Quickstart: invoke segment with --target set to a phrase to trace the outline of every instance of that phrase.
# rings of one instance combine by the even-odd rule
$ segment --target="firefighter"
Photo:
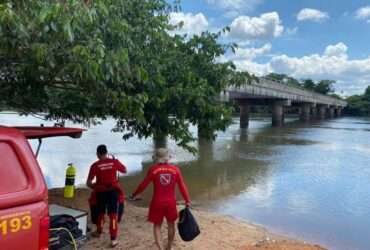
[[[94,191],[96,195],[97,208],[98,212],[98,216],[96,225],[98,229],[92,235],[99,238],[103,231],[104,216],[107,210],[110,222],[109,227],[112,247],[116,247],[118,244],[118,227],[117,218],[119,203],[119,196],[124,195],[119,183],[117,176],[118,172],[125,173],[127,172],[126,168],[119,160],[110,158],[108,155],[108,151],[106,145],[99,145],[96,152],[98,160],[91,165],[86,185]]]
[[[190,206],[190,199],[187,188],[183,180],[182,174],[177,166],[168,163],[170,158],[167,149],[163,148],[158,148],[153,157],[156,163],[149,169],[145,178],[132,195],[130,195],[130,199],[135,199],[136,196],[145,190],[145,189],[152,181],[154,185],[154,191],[149,210],[148,219],[149,222],[153,223],[153,234],[154,232],[155,243],[159,250],[162,250],[161,241],[161,226],[164,218],[166,218],[168,229],[168,243],[166,249],[171,250],[175,234],[175,222],[178,218],[178,214],[176,204],[176,197],[175,193],[176,185],[178,185],[181,193],[185,201],[186,206]]]

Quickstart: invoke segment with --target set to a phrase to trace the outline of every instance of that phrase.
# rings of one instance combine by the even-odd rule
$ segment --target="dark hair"
[[[100,145],[97,147],[97,154],[100,155],[104,155],[108,153],[106,145],[102,145],[104,144]]]

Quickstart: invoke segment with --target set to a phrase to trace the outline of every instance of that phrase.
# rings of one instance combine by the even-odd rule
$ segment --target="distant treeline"
[[[345,99],[338,95],[334,93],[334,87],[335,81],[331,80],[321,80],[316,82],[311,79],[298,80],[294,78],[284,74],[271,73],[267,75],[266,74],[265,78],[281,82],[290,86],[303,88],[308,90],[322,94],[328,95],[340,99]],[[344,114],[348,115],[359,116],[370,116],[370,85],[362,95],[354,95],[346,98],[345,100],[348,102],[348,106],[344,110]],[[257,108],[257,112],[260,111],[264,112],[264,109]]]
[[[347,98],[346,99],[347,103],[348,101],[348,106],[345,108],[344,113],[348,115],[361,116],[370,116],[370,86],[368,86],[363,95],[354,95]]]
[[[334,89],[333,85],[335,84],[335,80],[322,80],[315,82],[315,81],[311,79],[307,79],[299,80],[284,74],[272,73],[271,73],[267,75],[266,74],[265,78],[280,82],[289,85],[289,86],[303,88],[310,91],[316,92],[321,94],[328,95],[335,97],[340,98],[338,95],[334,94]]]

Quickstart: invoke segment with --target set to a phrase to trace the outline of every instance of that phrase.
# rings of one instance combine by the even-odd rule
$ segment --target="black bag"
[[[180,237],[185,241],[191,241],[197,237],[200,233],[200,230],[198,225],[196,221],[189,208],[187,206],[186,208],[180,211],[180,216],[178,224],[178,229]]]
[[[82,231],[78,227],[78,223],[75,218],[69,215],[56,215],[50,217],[50,223],[49,244],[49,250],[65,250],[74,249],[73,246],[71,236],[76,240],[82,237]],[[70,233],[70,234],[66,231],[67,229]],[[63,230],[60,228],[64,228]]]

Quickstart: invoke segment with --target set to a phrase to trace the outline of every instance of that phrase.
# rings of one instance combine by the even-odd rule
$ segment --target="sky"
[[[299,79],[313,79],[317,81],[325,79],[336,80],[335,89],[338,94],[345,96],[356,94],[362,94],[370,82],[370,0],[364,0],[208,0],[182,0],[182,8],[180,12],[170,14],[172,24],[182,21],[184,24],[178,33],[191,35],[198,34],[207,30],[215,32],[227,26],[230,27],[230,32],[223,35],[221,42],[236,42],[239,47],[234,54],[228,53],[220,60],[232,60],[238,68],[260,76],[273,72],[286,74]]]

